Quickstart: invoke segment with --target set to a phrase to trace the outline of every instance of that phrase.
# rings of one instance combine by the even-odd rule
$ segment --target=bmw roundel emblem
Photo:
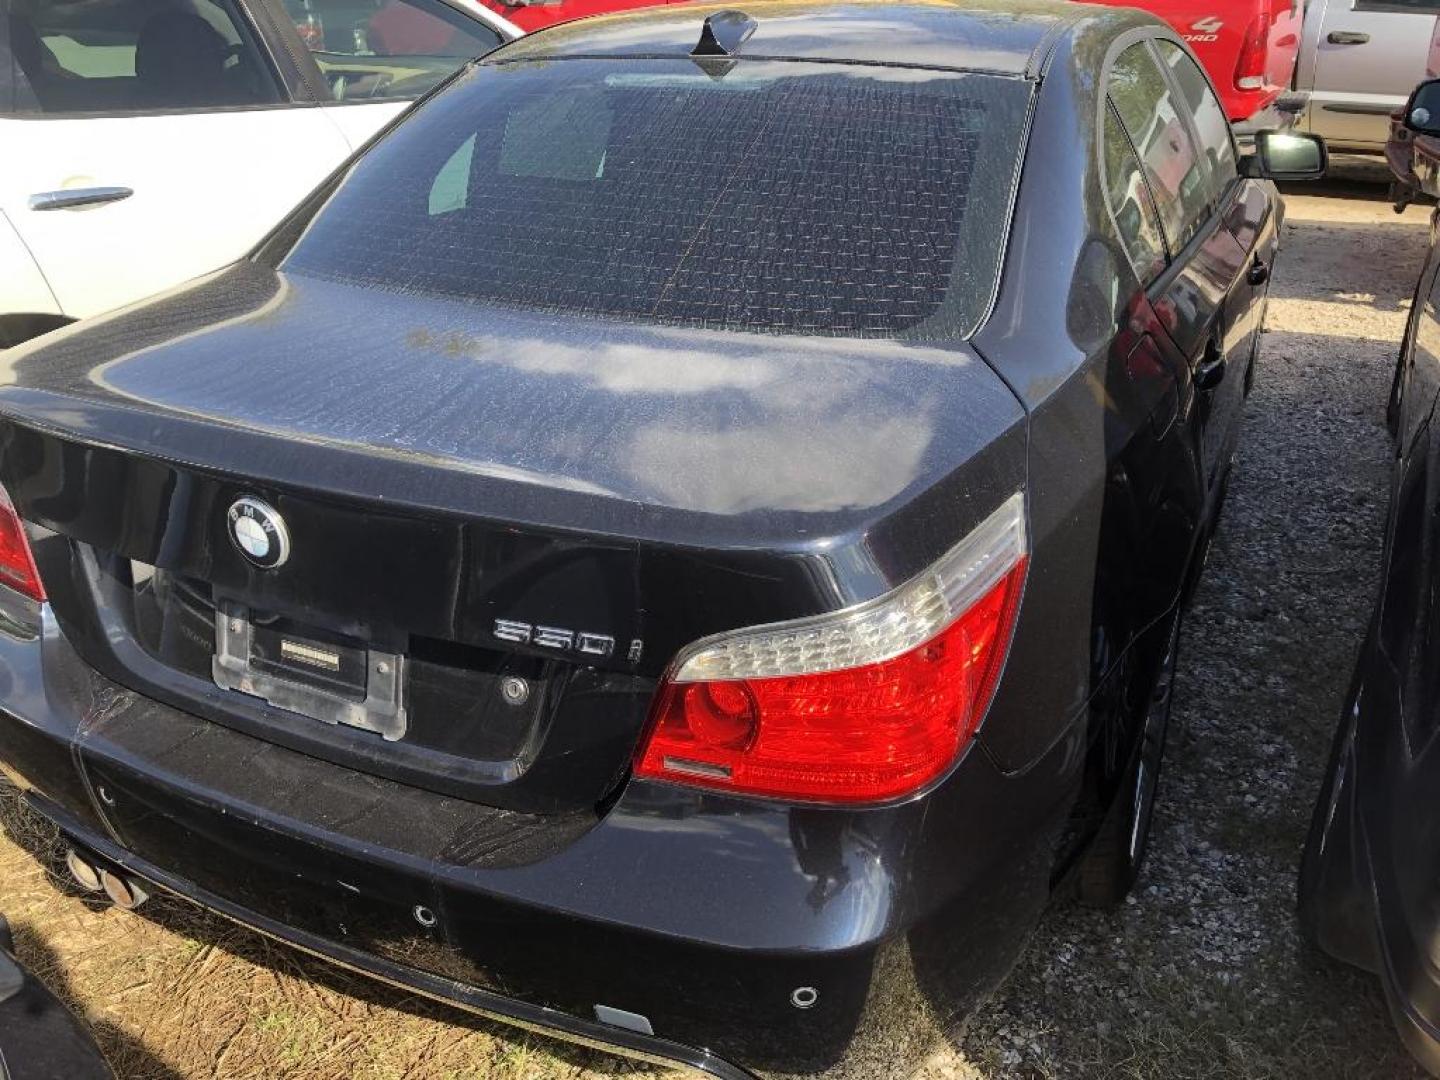
[[[289,535],[283,519],[278,512],[262,501],[249,497],[242,497],[232,504],[227,513],[228,532],[237,549],[253,564],[263,569],[275,568],[284,563],[288,557],[290,548]]]

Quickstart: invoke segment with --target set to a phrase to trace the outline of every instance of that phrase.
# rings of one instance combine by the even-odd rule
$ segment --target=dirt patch
[[[1371,171],[1368,184],[1321,184],[1292,193],[1256,388],[1248,406],[1225,522],[1185,632],[1171,738],[1150,859],[1134,898],[1116,914],[1098,914],[1060,902],[1052,907],[1009,980],[956,1041],[928,1063],[926,1077],[1028,1080],[1032,1078],[1418,1078],[1395,1039],[1375,980],[1309,956],[1298,941],[1292,917],[1296,865],[1334,722],[1374,589],[1388,488],[1389,446],[1382,419],[1391,368],[1423,252],[1427,209],[1393,215]],[[0,795],[0,906],[15,924],[21,958],[94,1024],[103,1047],[125,1080],[207,1077],[364,1078],[588,1078],[652,1075],[625,1062],[504,1029],[343,973],[171,899],[156,898],[140,916],[102,907],[64,884],[54,836]]]

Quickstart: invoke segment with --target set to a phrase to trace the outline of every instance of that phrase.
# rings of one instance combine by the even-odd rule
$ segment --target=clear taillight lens
[[[46,597],[23,525],[7,492],[0,486],[0,585],[8,587],[34,600],[43,602]]]
[[[866,802],[893,799],[913,792],[946,771],[973,736],[989,704],[1008,649],[1028,561],[1023,494],[1015,494],[958,545],[922,574],[883,597],[844,611],[730,633],[696,643],[679,655],[657,695],[648,736],[635,768],[638,775],[758,795],[809,801]]]

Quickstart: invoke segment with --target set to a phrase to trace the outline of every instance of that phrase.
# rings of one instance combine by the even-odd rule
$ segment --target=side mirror
[[[1421,134],[1440,135],[1440,78],[1420,82],[1412,93],[1403,111],[1403,123],[1406,128]]]
[[[1323,139],[1312,134],[1290,131],[1261,130],[1255,133],[1255,152],[1241,159],[1240,173],[1247,177],[1277,180],[1300,180],[1319,179],[1324,175],[1328,166],[1328,155]]]

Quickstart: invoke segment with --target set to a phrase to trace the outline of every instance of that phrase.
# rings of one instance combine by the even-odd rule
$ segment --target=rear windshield
[[[854,65],[740,61],[722,73],[684,60],[574,60],[478,65],[423,107],[356,163],[310,222],[298,219],[280,235],[299,236],[279,262],[286,272],[542,310],[720,329],[838,335],[964,336],[974,330],[993,291],[1030,90],[1022,79]]]

